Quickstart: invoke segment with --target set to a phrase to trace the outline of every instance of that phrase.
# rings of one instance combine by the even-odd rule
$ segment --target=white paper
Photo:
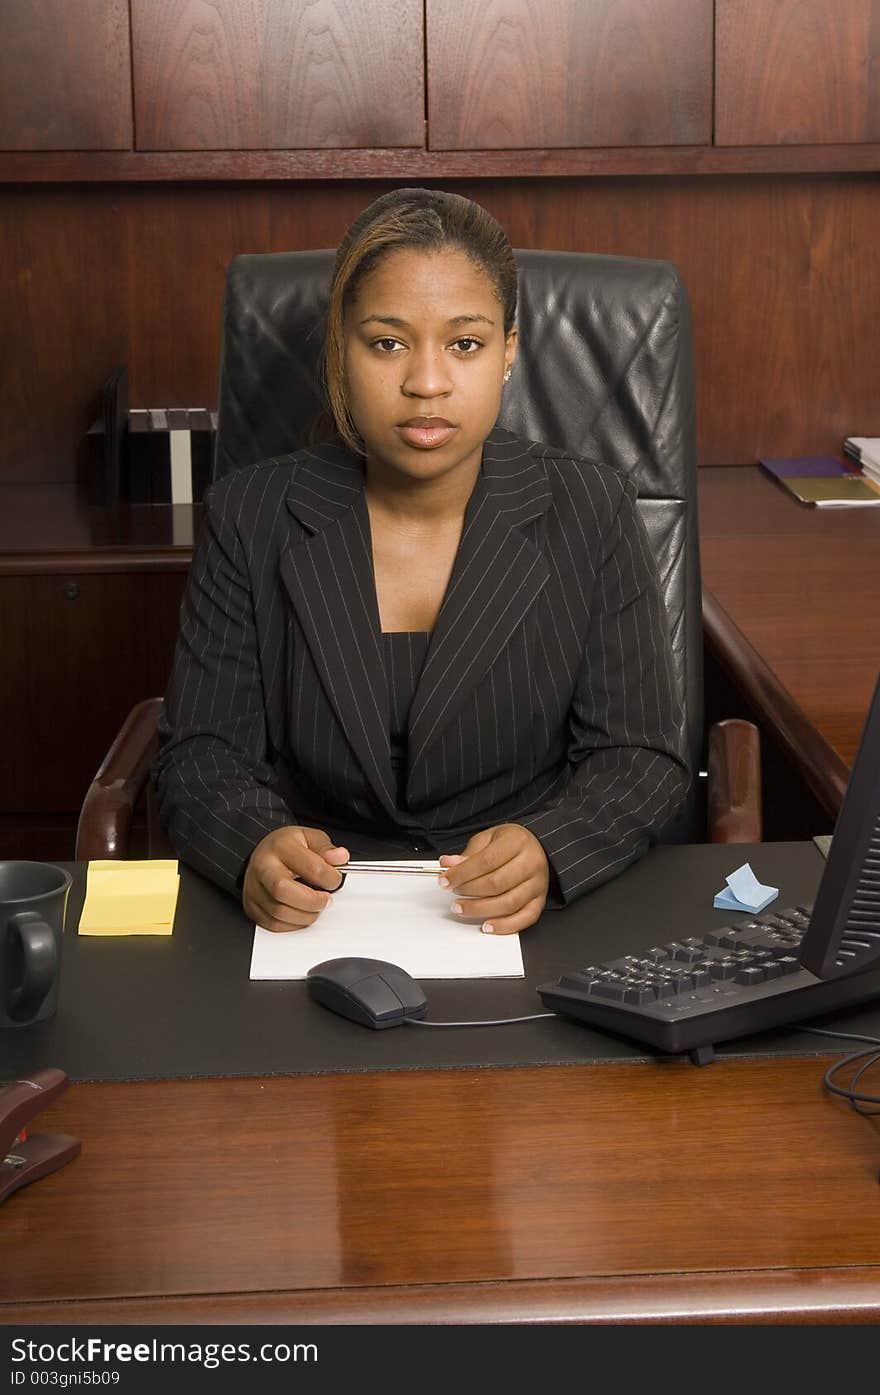
[[[286,933],[273,933],[256,925],[250,972],[250,979],[304,979],[312,966],[336,957],[367,957],[395,963],[416,978],[524,977],[519,935],[487,935],[480,930],[481,920],[455,915],[450,909],[456,894],[439,886],[433,876],[372,873],[352,874],[311,926]]]

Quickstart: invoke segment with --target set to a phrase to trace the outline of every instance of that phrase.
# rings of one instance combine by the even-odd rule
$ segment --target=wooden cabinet
[[[90,782],[131,707],[143,699],[165,692],[179,623],[180,604],[201,510],[164,505],[111,509],[91,508],[72,485],[24,485],[0,487],[0,627],[4,648],[3,681],[0,685],[0,729],[4,734],[0,786],[0,857],[72,858],[78,812]]]
[[[880,0],[479,0],[166,0],[0,0],[0,182],[353,180],[376,177],[414,183],[435,179],[826,172],[880,169]]]
[[[716,104],[715,141],[718,146],[857,143],[880,141],[880,0],[716,0]]]
[[[429,146],[433,150],[703,144],[712,140],[712,46],[713,0],[598,0],[557,0],[552,4],[537,4],[532,0],[495,0],[467,6],[460,0],[426,0],[429,111]]]
[[[0,576],[0,620],[9,666],[0,694],[0,729],[16,737],[5,749],[5,772],[0,810],[6,814],[76,813],[95,772],[130,708],[141,699],[164,692],[171,663],[184,575],[179,573],[70,571],[42,575]]]
[[[219,0],[131,0],[132,54],[138,150],[233,150],[424,146],[424,70],[422,0]]]
[[[0,0],[0,151],[128,150],[132,143],[132,115],[128,0]]]

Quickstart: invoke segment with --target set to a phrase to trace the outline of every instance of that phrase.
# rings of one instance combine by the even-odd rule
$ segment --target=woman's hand
[[[285,932],[310,926],[330,901],[330,893],[341,885],[341,876],[334,866],[349,860],[348,849],[333,845],[328,835],[319,829],[297,826],[288,826],[273,831],[258,843],[250,858],[243,881],[242,902],[246,915],[257,924],[273,932]]]
[[[486,933],[508,934],[517,933],[537,921],[545,903],[549,884],[549,864],[541,843],[528,829],[516,824],[504,824],[480,832],[471,837],[462,855],[442,855],[439,860],[444,869],[440,884],[463,896],[476,899],[453,903],[453,909],[464,916],[483,918],[482,930]]]

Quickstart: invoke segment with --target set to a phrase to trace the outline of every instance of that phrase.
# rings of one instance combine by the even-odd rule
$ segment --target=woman
[[[689,785],[665,610],[631,483],[613,469],[496,429],[502,390],[515,362],[517,275],[510,244],[494,218],[472,201],[441,191],[401,189],[380,197],[355,220],[339,246],[332,277],[325,348],[326,391],[336,435],[320,445],[236,471],[212,488],[183,604],[180,637],[163,713],[155,772],[163,824],[180,857],[237,895],[250,919],[276,932],[310,925],[328,903],[351,851],[434,852],[458,913],[479,918],[486,933],[516,933],[535,923],[544,908],[574,900],[639,857],[678,808]]]

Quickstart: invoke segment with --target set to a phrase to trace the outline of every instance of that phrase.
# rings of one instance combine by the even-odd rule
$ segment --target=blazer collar
[[[340,441],[327,441],[313,447],[300,450],[291,458],[294,466],[286,498],[287,508],[311,534],[318,533],[329,527],[348,510],[352,508],[364,488],[364,467],[362,459]]]
[[[287,497],[288,508],[310,535],[284,550],[281,571],[323,684],[349,741],[382,806],[391,817],[397,809],[388,735],[389,707],[381,642],[362,460],[341,443],[331,441],[297,453]],[[496,427],[485,442],[481,471],[467,507],[460,547],[409,715],[409,780],[505,645],[547,581],[549,570],[544,554],[519,530],[548,510],[552,497],[544,463],[533,454],[533,444]]]
[[[364,490],[364,461],[341,441],[332,440],[298,451],[292,459],[295,463],[286,498],[289,511],[313,534],[324,530],[355,504],[357,496]],[[481,469],[471,502],[478,493],[485,496],[493,512],[503,513],[509,527],[519,527],[546,511],[552,498],[544,463],[533,454],[534,444],[500,427],[495,427],[485,441]]]

